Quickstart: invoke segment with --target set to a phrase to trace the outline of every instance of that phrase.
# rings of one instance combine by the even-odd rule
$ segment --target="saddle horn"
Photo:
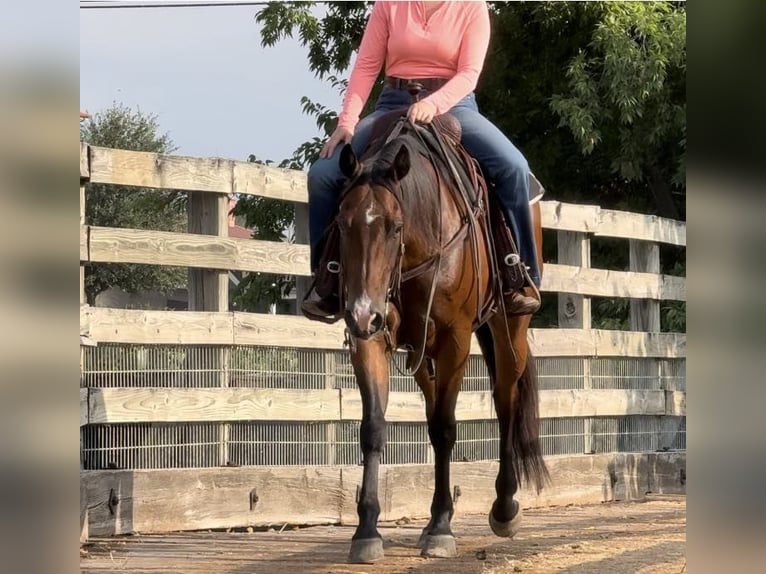
[[[419,99],[419,94],[424,88],[423,84],[419,82],[415,81],[409,81],[406,88],[412,99],[412,103],[416,103]]]

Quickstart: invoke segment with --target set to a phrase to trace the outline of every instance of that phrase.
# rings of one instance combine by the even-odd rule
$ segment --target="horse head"
[[[350,145],[345,145],[340,156],[340,168],[349,181],[340,204],[337,223],[340,234],[340,248],[345,296],[345,321],[353,337],[367,339],[383,330],[387,316],[387,305],[396,274],[400,269],[403,248],[404,216],[398,196],[399,185],[410,169],[410,153],[405,145],[398,146],[394,153],[380,154],[363,163],[355,155]]]

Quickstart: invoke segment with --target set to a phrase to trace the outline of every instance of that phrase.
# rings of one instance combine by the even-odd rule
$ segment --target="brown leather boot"
[[[338,321],[342,316],[340,296],[340,246],[337,226],[333,224],[328,230],[320,246],[321,256],[318,267],[314,275],[315,279],[309,291],[301,303],[301,311],[309,319],[332,324]]]
[[[330,324],[337,322],[342,317],[340,301],[337,295],[332,293],[325,297],[321,297],[315,288],[312,288],[301,304],[301,311],[308,319],[323,322]]]
[[[521,290],[515,290],[509,293],[504,293],[503,297],[507,315],[529,315],[533,314],[539,310],[541,305],[537,289],[525,288]],[[533,291],[532,297],[525,293],[529,290]]]

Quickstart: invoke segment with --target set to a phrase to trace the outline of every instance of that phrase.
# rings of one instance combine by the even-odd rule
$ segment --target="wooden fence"
[[[80,178],[81,349],[107,344],[215,346],[214,385],[208,388],[140,387],[102,388],[81,384],[81,428],[97,425],[106,428],[127,424],[185,424],[207,422],[220,424],[221,453],[215,468],[81,470],[81,523],[83,534],[111,534],[288,523],[354,522],[356,489],[361,480],[361,467],[336,464],[230,468],[227,447],[230,425],[239,421],[359,421],[362,405],[356,388],[340,388],[329,374],[324,388],[249,388],[230,386],[231,349],[236,346],[277,347],[334,352],[342,350],[342,326],[311,323],[302,317],[233,312],[228,309],[228,270],[308,276],[308,246],[227,237],[227,205],[231,195],[257,195],[295,203],[299,218],[305,217],[306,182],[304,173],[241,162],[151,154],[81,145]],[[685,389],[675,388],[594,388],[590,362],[600,357],[639,358],[654,362],[661,381],[661,361],[685,359],[685,333],[660,333],[660,302],[686,300],[686,278],[660,274],[659,244],[686,246],[686,225],[681,222],[590,206],[542,201],[543,227],[557,231],[558,262],[545,264],[543,291],[559,293],[559,329],[531,329],[530,342],[535,356],[582,358],[582,388],[541,390],[541,417],[553,419],[583,417],[584,453],[594,453],[595,422],[604,417],[685,417]],[[548,457],[556,484],[540,495],[523,491],[523,505],[595,501],[641,497],[647,492],[684,490],[684,452],[611,452]],[[83,264],[90,262],[181,266],[189,268],[189,311],[157,311],[99,308],[85,305]],[[188,192],[189,233],[179,233],[91,226],[84,220],[87,183],[144,187]],[[382,519],[424,515],[429,507],[432,469],[428,464],[386,465],[381,476]],[[461,486],[457,512],[489,510],[497,468],[494,461],[456,462],[452,483]],[[618,297],[631,299],[631,331],[592,329],[591,297]],[[596,235],[629,240],[630,270],[591,269],[590,239]],[[394,422],[424,422],[424,402],[419,392],[391,392],[387,419]],[[458,421],[494,420],[490,392],[485,390],[461,392],[457,410]],[[297,239],[306,242],[305,225],[297,225]]]

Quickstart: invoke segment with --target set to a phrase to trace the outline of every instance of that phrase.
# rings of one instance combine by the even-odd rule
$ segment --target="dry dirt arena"
[[[109,539],[96,539],[81,549],[81,572],[86,573],[102,572],[214,574],[373,574],[405,573],[504,574],[508,573],[629,574],[685,573],[686,501],[684,496],[649,497],[645,502],[607,503],[598,505],[553,507],[526,510],[522,530],[514,540],[502,540],[491,534],[484,515],[457,515],[452,527],[458,542],[458,557],[451,559],[423,559],[415,546],[425,520],[411,521],[405,517],[395,523],[382,523],[380,530],[384,538],[386,557],[375,565],[350,565],[345,563],[353,527],[345,527],[277,528],[268,532],[201,532],[166,535],[138,535]]]

